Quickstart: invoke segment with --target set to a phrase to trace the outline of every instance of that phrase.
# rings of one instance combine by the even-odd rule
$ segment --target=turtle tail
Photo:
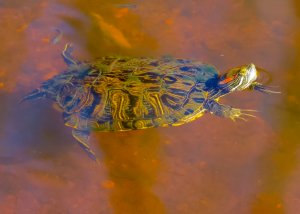
[[[34,100],[42,98],[46,98],[46,94],[47,96],[46,92],[38,88],[38,89],[33,90],[33,91],[22,98],[19,102],[19,104],[25,101],[30,100]]]

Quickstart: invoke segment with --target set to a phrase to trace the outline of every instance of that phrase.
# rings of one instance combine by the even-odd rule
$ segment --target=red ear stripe
[[[234,74],[234,75],[225,79],[218,83],[221,84],[225,84],[231,81],[237,77],[237,74]]]
[[[225,84],[233,80],[235,78],[233,77],[229,77],[225,79],[218,83],[221,84]]]

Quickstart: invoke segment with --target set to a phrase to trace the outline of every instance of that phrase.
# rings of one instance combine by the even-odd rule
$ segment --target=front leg
[[[246,120],[243,116],[255,117],[255,116],[244,112],[252,112],[256,110],[243,110],[235,108],[230,107],[232,106],[224,105],[220,104],[214,100],[206,100],[204,103],[204,108],[211,113],[217,116],[221,117],[228,118],[234,121],[237,119],[241,119],[246,121]]]
[[[264,93],[270,94],[277,93],[282,93],[278,91],[273,91],[270,86],[266,86],[262,84],[257,82],[253,82],[249,87],[250,90],[254,90]]]

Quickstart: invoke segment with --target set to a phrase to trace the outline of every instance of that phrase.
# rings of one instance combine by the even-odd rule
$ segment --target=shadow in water
[[[134,12],[134,10],[124,9],[117,7],[114,3],[101,0],[87,3],[85,1],[79,0],[73,1],[59,0],[60,7],[64,7],[69,13],[58,14],[61,20],[73,29],[73,33],[66,36],[68,40],[73,42],[79,46],[84,47],[92,58],[104,55],[114,55],[118,54],[123,55],[145,55],[145,53],[152,54],[158,49],[158,42],[144,30],[139,15]]]
[[[252,206],[252,213],[287,213],[290,204],[286,203],[287,188],[291,182],[291,177],[298,167],[298,155],[300,146],[299,141],[299,135],[300,125],[299,120],[300,110],[299,102],[300,98],[300,94],[298,81],[300,77],[299,72],[300,67],[299,56],[299,49],[294,52],[285,52],[285,64],[287,65],[286,72],[282,77],[285,82],[285,88],[283,88],[283,100],[278,111],[276,112],[272,112],[273,116],[279,114],[278,118],[280,118],[279,136],[273,149],[267,153],[262,161],[261,167],[262,173],[261,184],[261,190],[257,195]],[[300,34],[299,32],[295,35],[293,43],[299,46],[300,42]],[[294,10],[300,19],[300,6],[299,1],[294,1],[297,6]]]
[[[99,146],[103,154],[103,160],[108,172],[109,180],[102,185],[105,187],[112,190],[110,200],[115,213],[165,213],[165,207],[152,189],[155,184],[157,175],[160,169],[160,165],[162,152],[162,147],[159,132],[155,129],[151,129],[149,130],[142,130],[129,132],[113,133],[101,133],[96,135],[99,142]]]

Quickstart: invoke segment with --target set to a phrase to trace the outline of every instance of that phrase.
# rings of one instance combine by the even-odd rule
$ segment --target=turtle
[[[208,112],[217,116],[233,120],[240,119],[244,120],[248,117],[253,117],[250,110],[243,110],[219,103],[219,98],[236,91],[241,91],[246,89],[259,91],[265,93],[276,93],[266,86],[256,81],[258,74],[256,67],[253,63],[233,68],[221,75],[214,66],[193,60],[165,57],[157,58],[143,57],[107,56],[90,61],[79,61],[73,57],[74,44],[68,43],[62,52],[62,57],[68,68],[63,72],[44,82],[35,90],[23,97],[22,101],[43,98],[52,99],[62,112],[65,125],[71,127],[73,137],[92,159],[96,160],[95,152],[90,148],[89,139],[90,131],[124,131],[156,127],[177,126],[196,120]]]

